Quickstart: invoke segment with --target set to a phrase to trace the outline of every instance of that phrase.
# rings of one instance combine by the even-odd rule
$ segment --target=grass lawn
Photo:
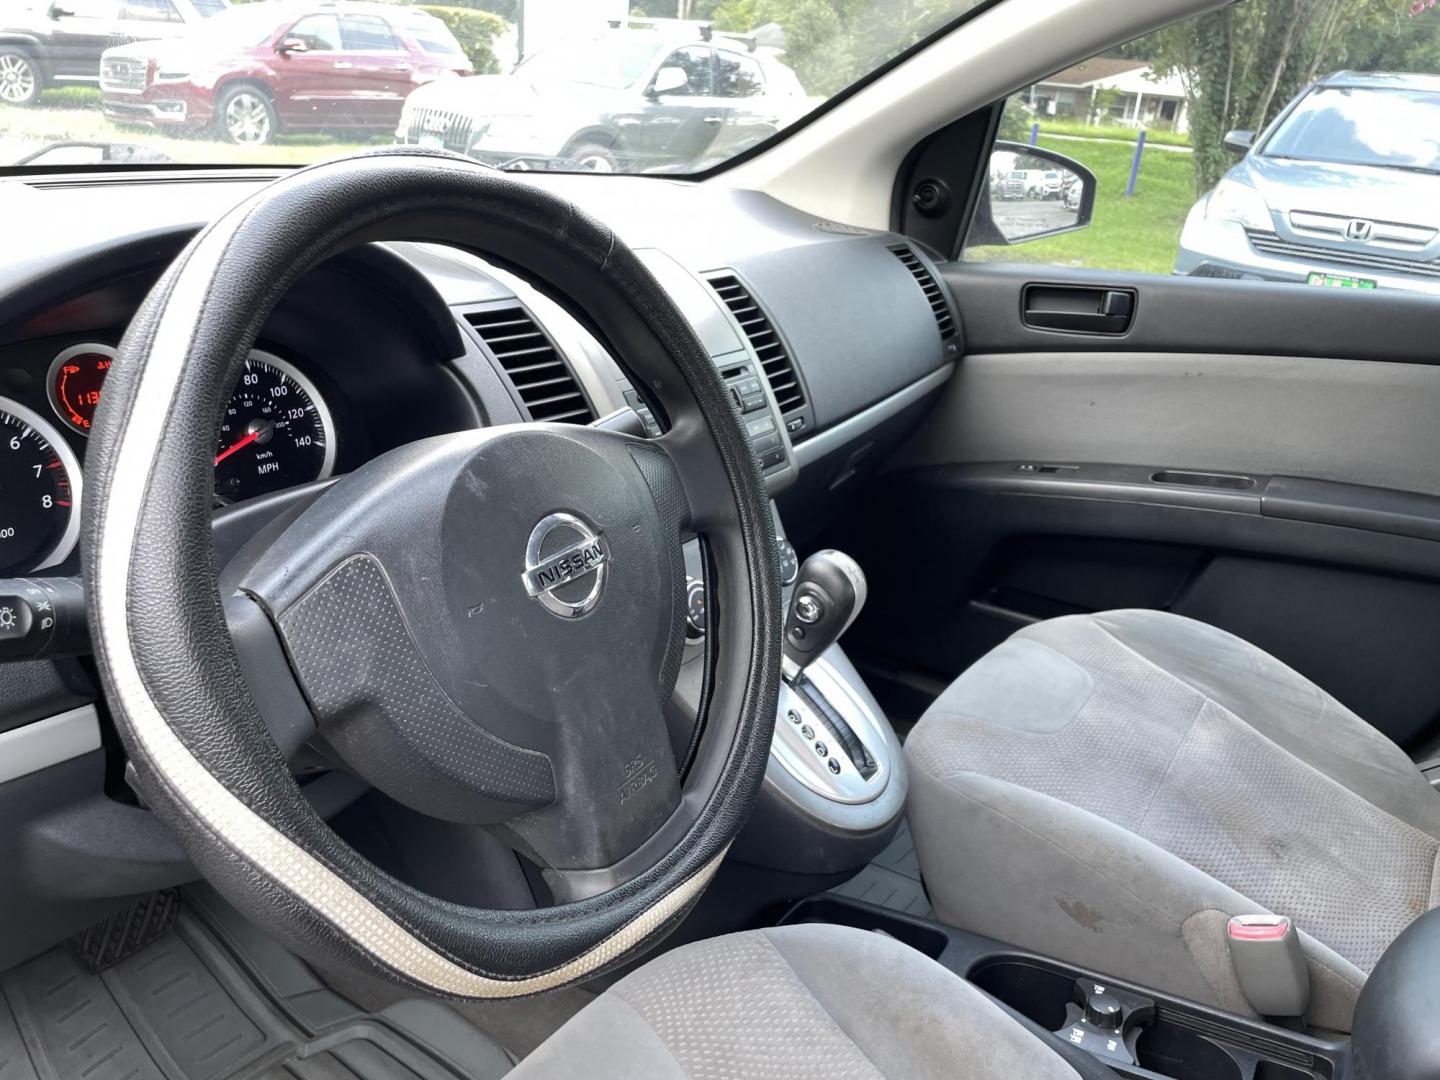
[[[1119,124],[1109,125],[1092,125],[1079,121],[1048,119],[1042,118],[1039,122],[1042,136],[1048,133],[1120,140],[1134,142],[1138,136],[1138,129]],[[1148,143],[1178,146],[1191,146],[1189,134],[1150,128],[1146,135]]]
[[[67,140],[139,143],[162,152],[178,162],[201,164],[302,164],[331,157],[369,145],[389,144],[390,136],[377,136],[368,142],[349,133],[335,136],[312,134],[280,135],[274,144],[263,146],[239,146],[196,136],[179,138],[136,127],[127,127],[108,120],[100,110],[100,94],[97,88],[74,86],[44,91],[33,107],[0,106],[0,164],[6,164],[48,143]]]
[[[1192,155],[1159,150],[1144,154],[1134,199],[1124,198],[1134,148],[1120,144],[1048,139],[1042,134],[1040,145],[1072,157],[1089,167],[1097,177],[1097,194],[1091,226],[1077,232],[1015,245],[967,249],[966,258],[983,261],[1048,263],[1054,265],[1170,274],[1173,270],[1181,230],[1188,211],[1196,200]]]

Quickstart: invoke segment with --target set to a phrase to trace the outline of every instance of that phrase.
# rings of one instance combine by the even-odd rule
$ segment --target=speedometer
[[[229,503],[327,477],[333,472],[336,453],[334,426],[328,407],[314,385],[288,362],[267,353],[252,349],[223,415],[215,461],[216,495]]]
[[[79,507],[82,479],[77,459],[58,432],[40,416],[16,402],[0,396],[0,575],[21,574],[58,565],[73,551],[79,533]]]

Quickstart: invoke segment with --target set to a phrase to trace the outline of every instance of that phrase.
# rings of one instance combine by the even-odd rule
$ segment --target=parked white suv
[[[776,51],[736,37],[693,28],[681,31],[621,29],[556,45],[524,61],[511,74],[439,81],[418,89],[407,99],[396,134],[397,142],[442,147],[497,165],[520,160],[539,168],[566,160],[597,172],[633,172],[687,166],[733,155],[765,139],[813,107],[794,72],[776,59]]]
[[[43,90],[54,84],[98,83],[101,52],[109,48],[137,41],[177,37],[198,23],[230,6],[230,0],[14,0],[0,4],[0,104],[31,105]]]

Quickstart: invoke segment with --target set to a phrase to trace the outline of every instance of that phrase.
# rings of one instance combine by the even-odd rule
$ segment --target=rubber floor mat
[[[908,821],[903,821],[891,843],[852,879],[830,891],[837,895],[868,902],[900,913],[930,918],[932,910],[921,880],[918,861]]]
[[[90,974],[64,947],[52,949],[0,977],[0,1080],[490,1080],[510,1070],[506,1054],[442,1003],[416,1000],[399,1001],[374,1014],[364,1012],[323,985],[301,961],[272,944],[249,953],[244,946],[259,943],[258,931],[239,926],[233,913],[207,922],[205,910],[183,907],[173,931],[99,974]]]

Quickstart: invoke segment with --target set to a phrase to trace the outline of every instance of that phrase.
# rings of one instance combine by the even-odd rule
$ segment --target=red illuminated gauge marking
[[[73,430],[88,435],[101,394],[102,386],[115,355],[114,349],[106,344],[84,343],[65,348],[51,363],[47,380],[48,396],[56,415]]]

